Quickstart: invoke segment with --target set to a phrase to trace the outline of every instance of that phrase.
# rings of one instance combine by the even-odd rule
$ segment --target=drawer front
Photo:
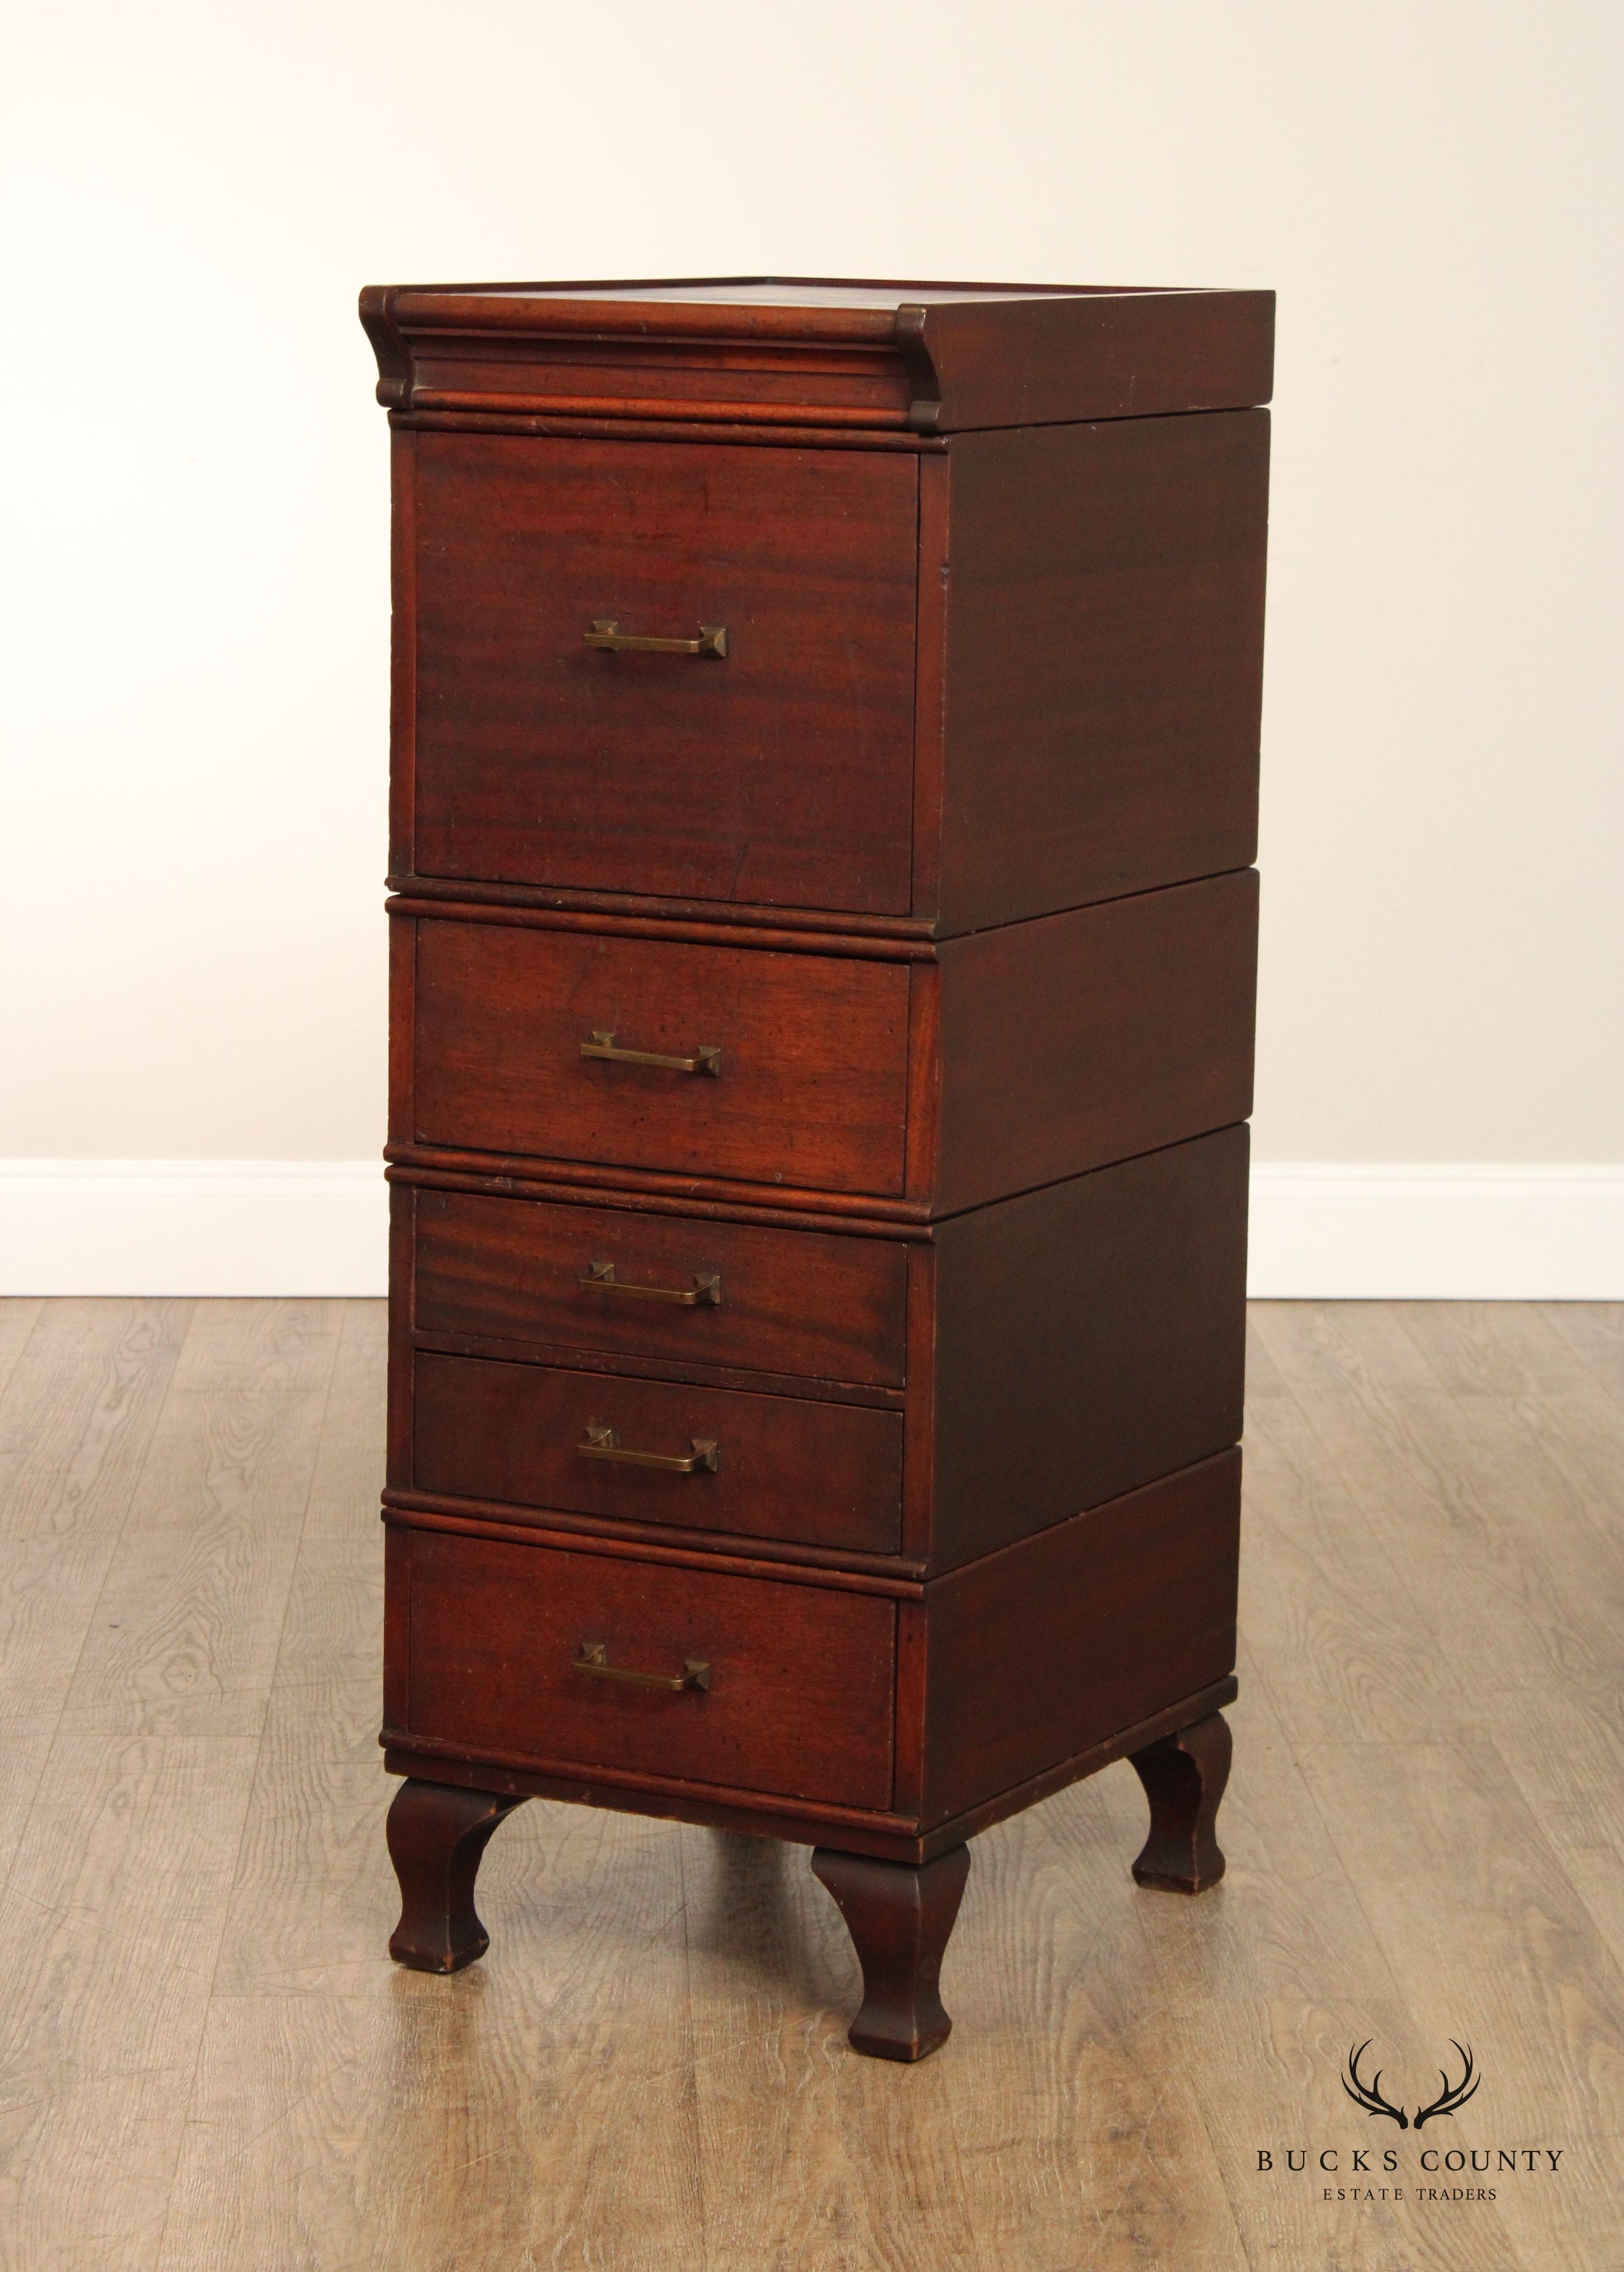
[[[424,434],[417,439],[415,861],[418,873],[837,910],[905,914],[909,907],[916,605],[917,470],[911,459],[867,452]],[[725,655],[609,651],[584,645],[583,636],[607,621],[628,636],[696,639],[704,625],[725,630]]]
[[[909,975],[904,965],[440,919],[419,923],[415,960],[415,1112],[416,1140],[430,1144],[885,1195],[901,1192],[903,1177]],[[720,1050],[715,1073],[582,1056],[597,1034],[612,1035],[610,1046],[694,1061],[701,1050]]]
[[[408,1734],[485,1752],[587,1768],[603,1767],[878,1811],[891,1805],[894,1605],[882,1597],[427,1531],[393,1531],[389,1551],[409,1557]],[[585,1643],[600,1646],[607,1666],[676,1678],[691,1660],[707,1666],[708,1686],[663,1690],[576,1670]]]
[[[903,1423],[900,1411],[639,1379],[536,1365],[418,1352],[415,1364],[413,1479],[420,1491],[632,1521],[879,1553],[900,1550]],[[602,1455],[605,1451],[696,1462],[685,1471]],[[606,1429],[612,1434],[595,1449],[585,1449]],[[696,1442],[715,1451],[695,1454]]]
[[[863,1384],[899,1386],[904,1382],[907,1247],[897,1242],[423,1189],[415,1192],[415,1323],[421,1332],[490,1337]]]

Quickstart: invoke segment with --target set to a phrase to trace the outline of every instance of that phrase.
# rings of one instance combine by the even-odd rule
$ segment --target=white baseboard
[[[379,1161],[0,1160],[0,1293],[17,1295],[284,1296],[378,1296],[385,1291],[387,1263],[387,1191]]]
[[[1624,1299],[1624,1167],[1615,1165],[1373,1164],[1255,1164],[1252,1175],[1248,1290],[1254,1297],[1611,1301]]]
[[[381,1168],[372,1161],[0,1160],[0,1293],[19,1295],[379,1296],[385,1286],[387,1204]],[[1253,1170],[1250,1291],[1259,1297],[1624,1300],[1624,1166],[1257,1164]]]

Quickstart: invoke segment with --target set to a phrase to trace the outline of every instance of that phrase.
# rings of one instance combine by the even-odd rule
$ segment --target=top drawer
[[[911,457],[850,451],[423,434],[415,439],[416,705],[414,869],[422,875],[864,913],[904,914],[910,905],[917,470]],[[695,640],[705,625],[724,630],[726,654],[609,651],[584,644],[595,624],[613,622],[619,636]]]

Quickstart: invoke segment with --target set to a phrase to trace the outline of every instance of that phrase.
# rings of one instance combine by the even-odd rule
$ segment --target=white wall
[[[289,0],[275,9],[60,0],[13,16],[3,134],[14,229],[5,264],[5,809],[0,1155],[47,1162],[358,1162],[382,1141],[386,439],[353,300],[363,281],[762,271],[1275,285],[1281,295],[1262,853],[1266,878],[1257,1152],[1285,1163],[1615,1163],[1624,1160],[1620,617],[1620,34],[1617,0],[1373,0],[1343,10],[1287,0],[1022,0],[984,5],[544,4]],[[1618,1182],[1568,1177],[1561,1190],[1602,1196],[1575,1245],[1624,1281]],[[22,1170],[11,1178],[37,1274],[77,1213]],[[158,1271],[109,1254],[111,1231],[57,1274]]]

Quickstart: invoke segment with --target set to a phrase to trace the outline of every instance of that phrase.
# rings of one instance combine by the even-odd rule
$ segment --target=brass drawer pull
[[[715,1439],[691,1438],[692,1449],[687,1454],[677,1455],[656,1454],[622,1447],[610,1424],[594,1419],[587,1422],[586,1434],[576,1448],[580,1456],[628,1464],[677,1474],[692,1474],[702,1471],[717,1472],[720,1465],[720,1444]]]
[[[728,636],[725,626],[701,625],[698,639],[677,639],[621,634],[617,619],[595,619],[592,629],[582,633],[583,644],[589,649],[614,652],[657,653],[726,658]]]
[[[613,1261],[591,1261],[579,1282],[583,1289],[619,1296],[652,1300],[685,1307],[705,1304],[722,1304],[722,1280],[716,1272],[696,1272],[692,1287],[684,1289],[623,1282],[617,1280]]]
[[[671,1692],[680,1692],[691,1689],[708,1690],[710,1684],[710,1665],[706,1660],[686,1658],[681,1674],[663,1675],[610,1665],[607,1661],[607,1643],[583,1639],[580,1654],[573,1662],[573,1669],[590,1676],[640,1685]]]
[[[613,1031],[594,1030],[589,1040],[580,1044],[580,1057],[627,1064],[643,1065],[691,1073],[720,1074],[722,1058],[721,1045],[702,1045],[690,1057],[668,1055],[615,1046]]]

